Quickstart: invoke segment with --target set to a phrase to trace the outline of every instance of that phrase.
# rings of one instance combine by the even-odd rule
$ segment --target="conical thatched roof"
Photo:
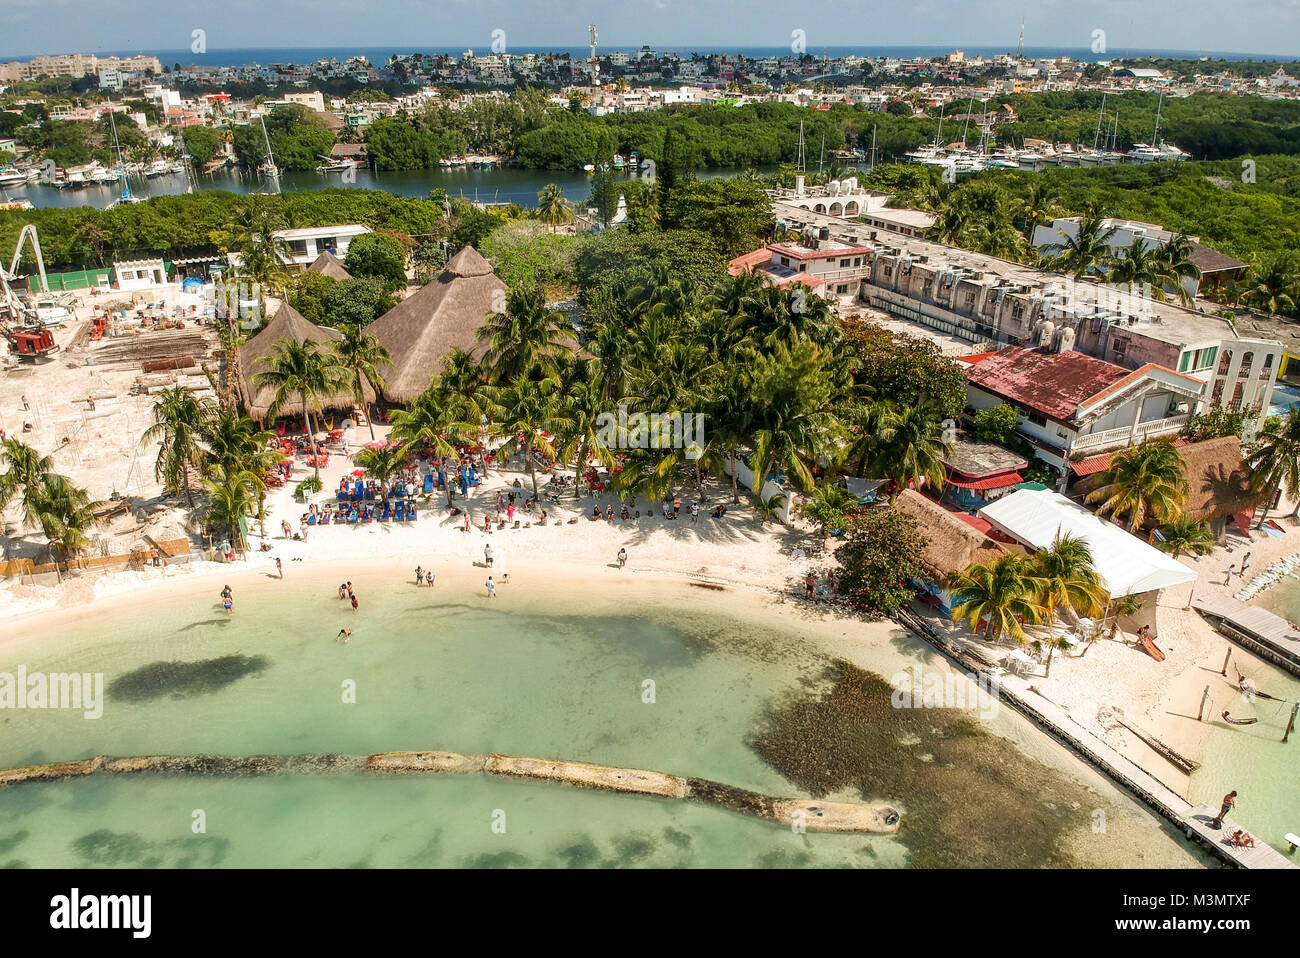
[[[927,543],[921,560],[938,582],[942,583],[951,575],[965,570],[973,564],[993,561],[1007,551],[1002,545],[961,520],[938,504],[913,490],[907,489],[900,493],[891,507],[895,511],[909,515],[918,520],[920,533]]]
[[[1243,460],[1240,440],[1233,435],[1176,447],[1186,465],[1185,476],[1189,483],[1188,495],[1184,507],[1187,518],[1197,522],[1216,519],[1253,509],[1263,497],[1263,493],[1252,490],[1250,482],[1250,470]]]
[[[308,267],[308,270],[336,280],[349,280],[353,278],[337,257],[328,250],[324,250],[318,256]]]
[[[264,419],[274,397],[274,389],[257,384],[257,374],[267,370],[279,344],[284,340],[306,340],[320,345],[323,352],[343,337],[336,329],[314,325],[289,304],[283,303],[268,325],[239,348],[239,385],[249,414],[258,419]],[[319,398],[324,408],[351,410],[354,403],[349,391],[345,390],[333,396]],[[373,391],[367,388],[367,401],[373,399]],[[297,409],[285,409],[285,413],[294,413]]]
[[[444,358],[458,347],[480,360],[490,345],[482,332],[487,315],[502,302],[508,287],[494,273],[490,264],[477,250],[467,246],[453,257],[439,276],[366,328],[389,351],[394,368],[385,372],[387,399],[397,402],[409,402],[426,389],[435,375],[442,371]]]

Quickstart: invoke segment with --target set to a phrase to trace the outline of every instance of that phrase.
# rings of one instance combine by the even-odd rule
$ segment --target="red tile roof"
[[[728,266],[728,273],[733,276],[741,274],[770,261],[770,252],[764,247],[752,252],[741,255],[729,261]]]
[[[1042,349],[1010,346],[972,366],[966,372],[968,381],[983,390],[1036,411],[1059,422],[1070,422],[1081,403],[1130,375],[1130,370],[1071,350],[1055,353]]]
[[[950,477],[945,481],[947,485],[974,491],[985,491],[993,489],[1002,488],[1024,482],[1024,478],[1017,472],[1013,471],[997,475],[979,478],[968,481],[960,481]]]

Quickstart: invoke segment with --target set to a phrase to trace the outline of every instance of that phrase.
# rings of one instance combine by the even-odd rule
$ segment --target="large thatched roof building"
[[[508,286],[494,274],[491,264],[473,247],[466,246],[453,257],[440,275],[366,328],[388,351],[393,361],[393,369],[386,373],[386,398],[395,402],[408,402],[423,392],[442,370],[445,357],[458,347],[480,360],[490,345],[482,332],[489,312],[503,303]]]
[[[239,348],[239,386],[248,414],[260,420],[265,419],[274,396],[274,389],[258,384],[257,375],[267,370],[282,340],[305,340],[318,344],[322,351],[332,349],[332,344],[343,338],[337,330],[313,324],[289,304],[283,303],[266,327]],[[355,404],[349,390],[344,389],[335,395],[319,397],[323,408],[351,410]],[[300,406],[283,410],[287,415],[300,411]],[[374,392],[367,387],[366,394],[367,401],[373,400]]]
[[[1226,518],[1243,514],[1246,525],[1264,494],[1251,488],[1251,473],[1243,459],[1240,440],[1234,436],[1228,436],[1179,446],[1177,451],[1186,464],[1185,476],[1190,486],[1184,508],[1187,518],[1200,522],[1208,522],[1216,535],[1221,535]]]
[[[900,493],[890,508],[917,520],[920,533],[927,542],[921,559],[927,571],[928,580],[923,584],[944,612],[950,611],[950,593],[947,587],[949,577],[977,563],[989,563],[1016,547],[1003,545],[931,500],[910,488]]]
[[[337,257],[328,250],[323,250],[306,269],[336,280],[349,280],[353,278]]]

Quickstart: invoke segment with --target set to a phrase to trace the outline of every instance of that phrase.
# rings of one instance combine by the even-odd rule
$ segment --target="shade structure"
[[[1094,566],[1102,585],[1112,598],[1153,591],[1193,581],[1198,577],[1196,572],[1115,525],[1102,519],[1056,492],[1019,489],[984,507],[978,512],[996,528],[1035,550],[1050,547],[1058,534],[1081,538],[1090,546]]]

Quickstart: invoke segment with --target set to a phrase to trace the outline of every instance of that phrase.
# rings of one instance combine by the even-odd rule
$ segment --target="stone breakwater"
[[[364,756],[329,754],[235,757],[194,755],[188,756],[96,757],[91,759],[0,770],[0,787],[100,774],[144,774],[237,775],[362,773],[373,774],[487,774],[554,782],[614,792],[702,802],[802,830],[833,832],[897,833],[902,815],[892,806],[777,798],[701,778],[683,778],[659,772],[603,766],[577,762],[489,754],[473,755],[433,750],[381,753]]]
[[[1265,570],[1252,578],[1248,584],[1235,595],[1236,600],[1243,602],[1248,602],[1276,584],[1284,578],[1293,574],[1300,568],[1300,552],[1276,561],[1268,566]]]

